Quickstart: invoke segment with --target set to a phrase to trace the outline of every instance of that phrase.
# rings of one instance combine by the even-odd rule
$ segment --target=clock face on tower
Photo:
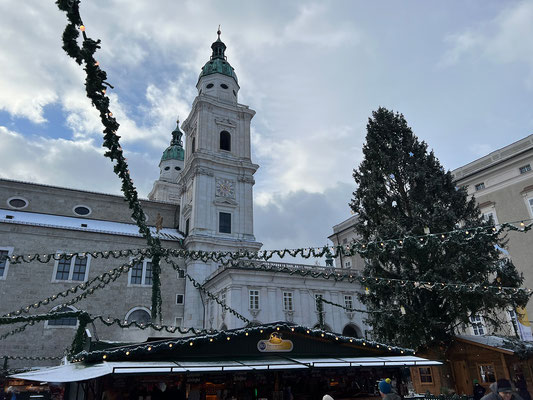
[[[230,198],[234,198],[235,196],[235,186],[233,181],[226,179],[216,179],[216,196]]]

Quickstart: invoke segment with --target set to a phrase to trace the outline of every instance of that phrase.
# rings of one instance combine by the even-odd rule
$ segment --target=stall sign
[[[293,348],[293,344],[291,340],[284,340],[278,332],[273,332],[268,340],[261,340],[257,343],[257,347],[260,352],[290,352]]]

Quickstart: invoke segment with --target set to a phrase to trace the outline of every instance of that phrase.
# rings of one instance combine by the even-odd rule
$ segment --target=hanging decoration
[[[348,312],[370,313],[391,313],[399,310],[401,309],[397,309],[379,310],[371,311],[363,309],[352,308],[341,305],[327,300],[320,296],[320,299],[317,298],[317,302],[329,304],[333,306],[341,308]]]
[[[92,104],[99,111],[101,121],[104,127],[104,139],[103,146],[109,150],[104,154],[114,163],[114,171],[122,181],[122,191],[132,213],[131,215],[139,228],[139,232],[146,240],[152,252],[152,320],[158,318],[161,322],[160,270],[161,244],[158,236],[153,237],[146,223],[146,217],[138,198],[137,191],[130,176],[128,165],[119,142],[118,130],[119,125],[109,107],[110,101],[106,94],[106,89],[114,87],[107,82],[107,73],[101,69],[99,63],[94,56],[96,52],[100,47],[100,40],[94,40],[88,37],[79,10],[80,0],[57,0],[56,3],[60,10],[66,12],[68,22],[63,33],[63,50],[80,65],[85,65],[86,79],[85,84],[87,97],[91,100]],[[80,30],[83,38],[81,48],[78,42],[79,34]]]
[[[179,338],[158,342],[141,344],[105,350],[89,352],[83,351],[75,355],[71,361],[75,362],[126,361],[140,356],[153,355],[161,352],[167,355],[178,354],[182,352],[183,347],[195,347],[203,345],[215,345],[238,339],[255,333],[260,333],[266,336],[274,332],[292,332],[313,337],[319,337],[325,340],[373,349],[379,349],[387,352],[391,355],[414,355],[414,350],[394,346],[390,346],[380,343],[363,339],[340,335],[319,329],[283,323],[256,326],[215,333],[183,338]]]
[[[247,324],[249,324],[251,321],[242,315],[232,308],[227,306],[225,303],[220,300],[217,296],[205,289],[205,287],[188,274],[173,261],[167,257],[165,261],[172,266],[174,270],[184,273],[185,276],[193,285],[196,288],[207,295],[211,299],[221,306],[222,308],[238,318]]]

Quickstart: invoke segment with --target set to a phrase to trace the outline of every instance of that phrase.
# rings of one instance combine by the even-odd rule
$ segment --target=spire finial
[[[219,41],[220,39],[221,32],[221,28],[220,24],[219,24],[217,32],[218,38]]]

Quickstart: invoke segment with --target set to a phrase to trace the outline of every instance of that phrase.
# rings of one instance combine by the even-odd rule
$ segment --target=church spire
[[[220,24],[217,33],[218,37],[216,41],[212,44],[211,49],[212,47],[212,53],[211,60],[217,59],[217,58],[221,59],[226,60],[225,52],[226,48],[226,45],[221,41],[220,36],[221,35]]]

